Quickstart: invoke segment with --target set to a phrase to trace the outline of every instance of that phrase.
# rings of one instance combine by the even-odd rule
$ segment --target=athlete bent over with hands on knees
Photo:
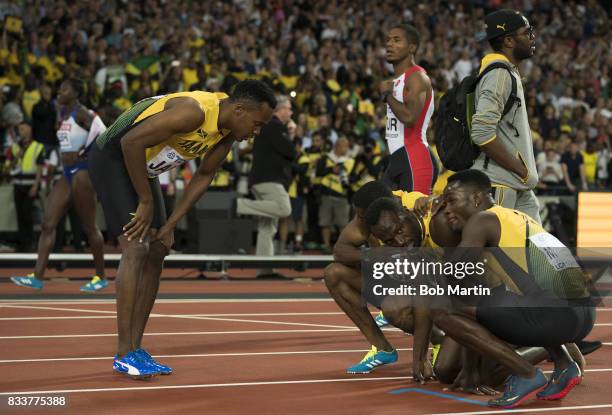
[[[117,275],[117,304],[118,348],[113,367],[115,371],[137,378],[145,378],[159,374],[170,374],[172,369],[156,362],[141,346],[142,336],[157,294],[164,260],[173,243],[173,231],[175,226],[207,189],[219,166],[223,163],[235,140],[247,139],[255,134],[271,119],[276,103],[272,90],[260,81],[246,80],[237,84],[232,95],[199,91],[177,93],[144,99],[122,114],[106,132],[98,137],[89,155],[90,175],[103,207],[109,232],[120,240],[122,255]],[[202,161],[180,200],[167,221],[160,187],[157,175],[197,157],[202,157]]]

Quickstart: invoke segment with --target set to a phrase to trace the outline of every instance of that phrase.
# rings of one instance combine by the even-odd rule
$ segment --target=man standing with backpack
[[[522,83],[518,67],[522,61],[533,56],[535,49],[535,30],[520,12],[504,9],[491,13],[485,17],[487,38],[494,52],[486,55],[482,61],[480,71],[483,72],[489,64],[500,61],[508,65],[510,70],[502,68],[493,69],[482,77],[475,89],[475,112],[472,118],[471,136],[474,143],[479,146],[482,152],[474,163],[474,168],[483,171],[492,180],[494,201],[501,206],[522,211],[540,223],[539,204],[532,189],[537,185],[538,178],[533,151],[533,143],[526,108]],[[504,108],[510,100],[514,100],[505,115]],[[514,83],[516,96],[512,97]]]
[[[503,9],[491,13],[485,17],[486,38],[494,51],[483,57],[478,75],[465,77],[459,85],[447,92],[440,102],[439,114],[435,124],[435,139],[439,155],[446,168],[455,171],[471,168],[483,171],[493,183],[493,195],[495,202],[501,206],[522,211],[540,223],[538,200],[533,191],[538,181],[531,132],[529,125],[520,73],[518,67],[522,61],[533,56],[535,49],[535,32],[527,19],[518,11]]]

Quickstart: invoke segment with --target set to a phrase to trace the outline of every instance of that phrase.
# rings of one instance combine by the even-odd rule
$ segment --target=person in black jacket
[[[294,144],[290,139],[286,125],[292,116],[291,103],[288,97],[282,96],[277,99],[277,106],[271,121],[263,127],[260,134],[255,137],[253,148],[253,162],[249,182],[250,189],[257,200],[238,198],[236,208],[238,215],[252,215],[260,217],[258,221],[258,232],[256,248],[256,255],[274,256],[274,247],[273,240],[276,233],[279,219],[289,216],[291,212],[290,200],[287,190],[292,178],[292,164],[296,157],[296,150]]]
[[[40,88],[41,100],[33,106],[32,115],[32,134],[35,140],[43,144],[47,155],[51,153],[53,149],[59,148],[59,144],[57,136],[58,118],[56,104],[52,97],[52,91],[49,85],[44,84]]]

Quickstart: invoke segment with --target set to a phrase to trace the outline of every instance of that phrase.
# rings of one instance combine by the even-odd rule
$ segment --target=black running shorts
[[[123,227],[134,217],[129,213],[135,213],[138,206],[139,200],[128,173],[118,139],[116,142],[108,142],[101,150],[95,142],[88,155],[89,167],[89,175],[103,209],[106,221],[107,229],[111,237],[115,238],[123,234]],[[151,229],[159,229],[166,221],[165,207],[162,193],[158,178],[149,179],[154,205],[154,217],[151,225]]]
[[[505,288],[498,288],[493,290],[493,295],[477,307],[477,321],[489,330],[494,335],[507,342],[516,346],[530,346],[553,347],[568,343],[575,343],[586,337],[592,329],[595,321],[595,308],[589,305],[579,305],[547,307],[533,307],[532,305],[538,303],[538,299],[525,297],[505,290]]]

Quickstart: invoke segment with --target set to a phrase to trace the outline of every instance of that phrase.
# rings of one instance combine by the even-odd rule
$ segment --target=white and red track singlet
[[[429,152],[426,134],[434,109],[434,94],[432,89],[430,98],[424,105],[414,125],[410,127],[405,126],[392,111],[391,106],[387,103],[387,120],[385,136],[390,155],[401,149],[407,152],[410,165],[406,167],[412,171],[414,190],[420,191],[431,188],[432,173],[433,169],[431,157]],[[422,67],[415,65],[394,80],[393,90],[392,94],[395,99],[403,103],[411,92],[405,90],[406,81],[415,72],[427,73]]]

